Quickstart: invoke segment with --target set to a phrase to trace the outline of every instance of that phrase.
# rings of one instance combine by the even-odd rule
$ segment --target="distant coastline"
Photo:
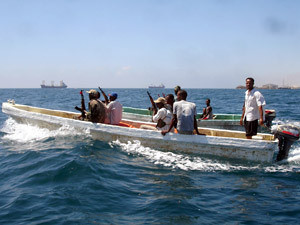
[[[260,86],[262,87],[254,87],[257,89],[300,89],[300,87],[298,86],[286,86],[288,85],[281,86],[273,84],[266,84],[264,85]],[[246,87],[242,85],[240,85],[235,88],[237,89],[246,89]]]

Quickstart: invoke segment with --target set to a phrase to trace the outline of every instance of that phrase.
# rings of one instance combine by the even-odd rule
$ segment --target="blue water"
[[[109,143],[92,140],[88,133],[79,133],[71,127],[63,127],[55,131],[18,123],[1,112],[0,121],[0,224],[299,224],[300,218],[300,144],[297,143],[292,147],[288,161],[284,163],[253,163],[245,161],[231,160],[188,154],[177,154],[144,147],[137,142],[127,143],[113,142]],[[0,103],[12,98],[18,103],[47,108],[74,111],[74,105],[80,106],[79,89],[63,89],[59,90],[43,89],[0,89]],[[209,97],[215,113],[241,113],[244,94],[244,90],[223,89],[188,89],[188,100],[196,102],[198,113],[205,105],[205,99]],[[276,122],[300,125],[300,90],[261,90],[267,101],[268,108],[277,110]],[[146,108],[150,106],[145,89],[114,89],[119,95],[120,102],[125,106]],[[162,91],[151,91],[155,99]],[[164,93],[172,93],[172,89],[165,89]],[[105,89],[108,93],[112,89]]]

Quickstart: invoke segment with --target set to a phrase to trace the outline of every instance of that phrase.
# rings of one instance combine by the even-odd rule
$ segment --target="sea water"
[[[56,131],[25,124],[20,124],[1,112],[0,121],[0,224],[299,224],[300,218],[300,146],[299,141],[292,146],[288,160],[282,163],[258,163],[197,155],[162,151],[154,148],[143,147],[138,141],[123,143],[118,141],[108,142],[95,141],[90,136],[89,131],[79,132],[72,127],[63,126]],[[79,89],[0,89],[0,101],[4,103],[8,99],[14,99],[16,103],[46,108],[73,111],[75,105],[80,106]],[[205,98],[210,98],[214,113],[241,113],[245,90],[225,89],[187,89],[188,100],[196,103],[198,113],[205,107]],[[300,126],[300,90],[261,90],[266,100],[268,109],[275,109],[277,114],[275,123],[289,123]],[[103,89],[108,93],[113,91],[118,93],[120,102],[126,107],[148,108],[150,103],[145,89]],[[150,90],[153,98],[174,92],[170,89]],[[86,103],[89,97],[85,93]]]

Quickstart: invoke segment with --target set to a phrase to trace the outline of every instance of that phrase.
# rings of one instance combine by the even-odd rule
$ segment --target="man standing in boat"
[[[258,124],[263,126],[264,122],[264,107],[266,104],[265,100],[262,94],[254,88],[254,79],[250,77],[246,79],[246,87],[247,91],[245,93],[245,99],[243,107],[243,112],[240,121],[240,125],[244,125],[247,139],[252,139],[252,136],[257,134]]]
[[[161,132],[163,136],[164,135],[169,132],[170,132],[173,127],[175,123],[176,120],[177,122],[177,130],[179,134],[193,134],[194,129],[198,135],[200,134],[198,130],[196,116],[197,112],[196,111],[196,106],[194,103],[186,101],[187,96],[187,92],[184,90],[179,90],[177,94],[177,99],[178,101],[174,103],[173,108],[173,116],[171,124],[169,129]]]
[[[92,122],[99,123],[104,123],[106,118],[106,106],[101,102],[97,99],[100,97],[100,93],[97,91],[93,89],[90,89],[92,90],[86,92],[89,94],[89,98],[90,100],[88,104],[88,107],[89,111],[87,114],[87,119]]]

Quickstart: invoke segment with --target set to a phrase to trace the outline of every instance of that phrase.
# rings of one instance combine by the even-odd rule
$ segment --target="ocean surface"
[[[71,127],[63,127],[53,130],[18,123],[0,111],[0,224],[152,224],[300,224],[300,142],[295,143],[292,147],[288,160],[283,163],[256,163],[245,161],[223,159],[198,155],[162,151],[141,146],[138,142],[121,143],[117,141],[110,143],[92,140],[89,133],[80,133]],[[46,108],[73,111],[75,105],[80,106],[80,89],[0,89],[0,103],[13,99],[17,103]],[[205,107],[205,99],[210,98],[214,113],[241,113],[245,90],[225,89],[188,89],[188,100],[196,103],[198,113]],[[267,102],[267,109],[276,109],[277,115],[274,123],[290,123],[300,126],[300,90],[261,90]],[[150,103],[145,89],[103,89],[108,93],[112,91],[119,93],[119,100],[124,106],[148,108]],[[159,95],[173,93],[172,89],[150,91],[155,99]],[[86,104],[89,97],[85,94]]]

